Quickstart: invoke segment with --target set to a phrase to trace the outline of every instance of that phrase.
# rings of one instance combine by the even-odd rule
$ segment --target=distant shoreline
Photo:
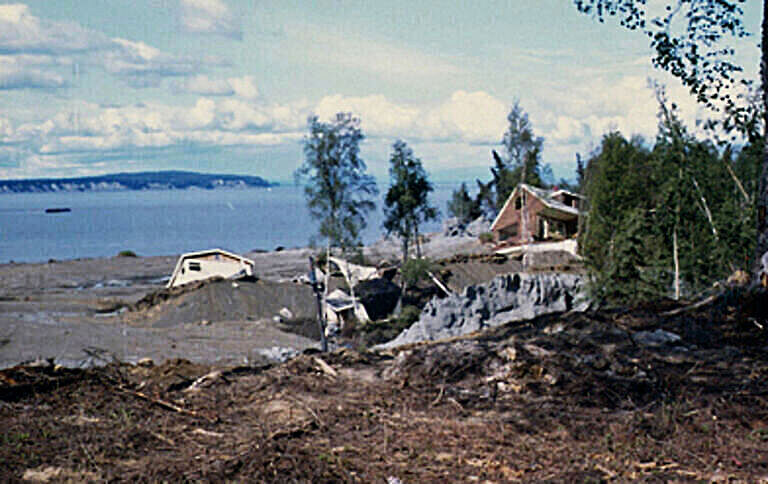
[[[105,192],[157,190],[176,190],[192,188],[210,190],[222,188],[268,188],[280,185],[275,182],[270,182],[259,176],[222,174],[214,174],[180,171],[158,171],[156,172],[121,173],[85,177],[6,180],[0,181],[0,194],[27,193]]]

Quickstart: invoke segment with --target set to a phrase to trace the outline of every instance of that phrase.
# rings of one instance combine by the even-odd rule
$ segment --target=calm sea
[[[301,187],[287,185],[268,189],[238,189],[196,190],[14,194],[0,195],[0,262],[27,262],[113,256],[122,250],[131,250],[140,255],[170,255],[216,247],[244,253],[255,249],[271,250],[278,246],[291,247],[306,246],[317,228],[307,210]],[[378,210],[369,217],[368,227],[363,235],[364,243],[371,243],[383,235],[381,227],[383,217],[379,201]],[[447,201],[456,185],[437,185],[431,199],[445,217]],[[67,207],[72,211],[67,213],[45,214],[45,208]],[[424,232],[439,230],[440,221],[424,227]]]

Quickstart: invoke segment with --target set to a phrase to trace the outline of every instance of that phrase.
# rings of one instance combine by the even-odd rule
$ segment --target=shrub
[[[122,250],[116,255],[119,257],[137,257],[137,254],[134,252],[130,250]]]
[[[490,243],[494,242],[494,236],[492,232],[484,232],[479,235],[479,240],[483,243]]]
[[[432,269],[433,264],[430,260],[426,258],[420,259],[410,259],[403,264],[401,268],[401,274],[407,286],[413,286],[422,280],[427,278],[428,274]]]
[[[417,321],[418,321],[421,311],[418,307],[411,305],[407,305],[402,308],[401,313],[399,317],[399,325],[403,328],[410,326]]]

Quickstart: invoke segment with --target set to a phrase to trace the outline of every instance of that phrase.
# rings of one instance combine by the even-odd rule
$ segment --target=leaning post
[[[327,339],[326,339],[324,318],[322,308],[322,295],[315,274],[315,261],[311,255],[309,258],[309,280],[316,298],[317,306],[317,321],[320,332],[321,344],[321,349],[323,353],[328,351]]]

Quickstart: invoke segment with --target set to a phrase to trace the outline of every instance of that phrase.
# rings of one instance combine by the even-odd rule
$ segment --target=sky
[[[396,0],[318,1],[187,0],[29,0],[25,3],[0,2],[0,179],[63,177],[168,169],[258,175],[274,181],[289,181],[303,160],[302,141],[310,114],[327,121],[340,110],[358,115],[366,139],[360,149],[371,173],[383,180],[387,175],[389,154],[395,140],[404,139],[436,182],[490,178],[491,150],[499,148],[511,107],[517,99],[529,116],[536,134],[544,138],[542,161],[551,165],[556,178],[573,179],[577,153],[587,157],[611,129],[653,140],[657,129],[657,106],[649,79],[666,85],[669,99],[680,106],[682,118],[691,126],[706,115],[674,78],[652,68],[647,38],[610,22],[602,24],[578,12],[570,0],[444,1]],[[732,44],[748,78],[757,76],[759,35]],[[746,0],[744,17],[747,30],[758,34],[761,17],[760,0]]]

